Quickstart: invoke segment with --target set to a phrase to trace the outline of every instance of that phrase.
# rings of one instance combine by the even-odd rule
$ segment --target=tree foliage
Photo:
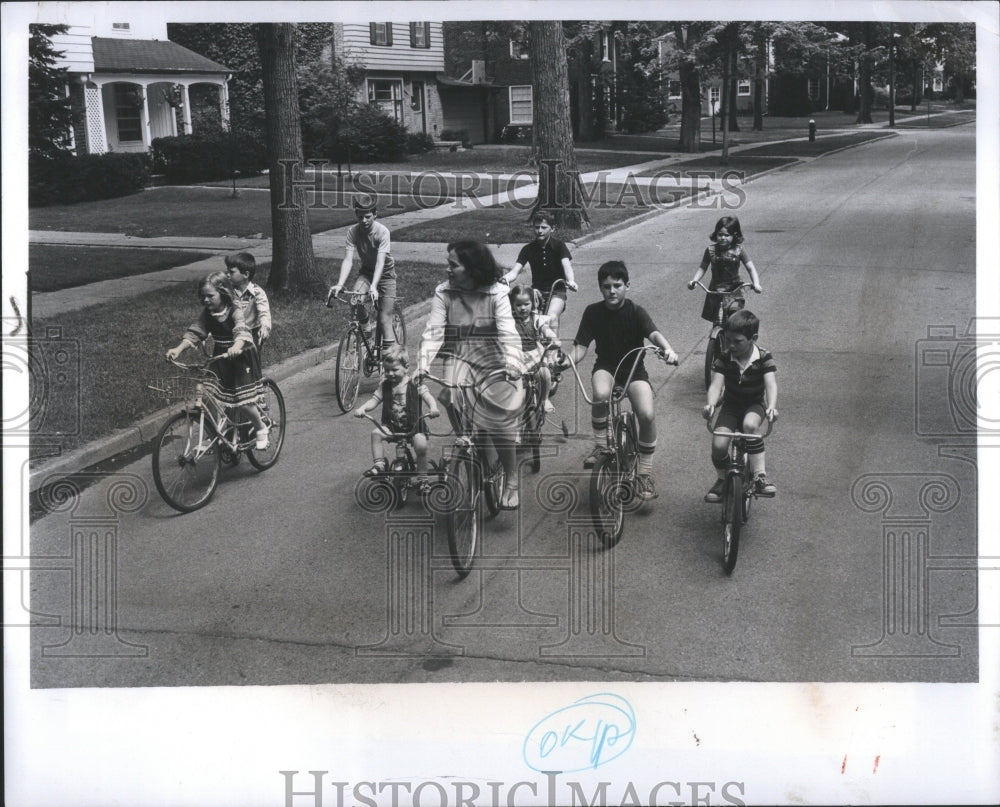
[[[34,156],[51,157],[64,151],[69,147],[72,118],[71,106],[65,90],[68,79],[68,70],[56,66],[60,51],[56,51],[52,43],[52,37],[68,30],[67,25],[31,24],[29,28],[28,121],[29,153]]]

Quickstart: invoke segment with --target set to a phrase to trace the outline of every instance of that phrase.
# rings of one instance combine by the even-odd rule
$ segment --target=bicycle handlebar
[[[728,290],[722,289],[710,289],[703,284],[700,280],[694,280],[694,284],[701,287],[705,292],[713,294],[733,294],[740,291],[744,288],[753,288],[753,283],[743,281],[740,285]]]
[[[416,426],[410,432],[391,432],[387,430],[385,426],[366,412],[361,415],[374,423],[385,436],[391,440],[396,441],[413,438],[419,429],[419,423],[430,417],[427,414],[421,415]]]
[[[614,396],[616,390],[621,390],[617,397],[618,400],[625,395],[642,353],[648,351],[660,353],[660,348],[647,345],[629,350],[616,367],[615,376],[627,357],[633,353],[638,352],[627,380],[623,386],[615,385],[612,395]],[[588,404],[594,405],[594,400],[588,396],[575,362],[569,353],[564,353],[570,368],[572,369],[582,396]],[[678,366],[680,361],[666,362],[672,366]],[[554,344],[547,347],[546,350],[559,346]]]
[[[773,428],[774,419],[766,419],[767,429],[763,434],[754,434],[742,432],[732,432],[714,429],[710,420],[706,424],[708,431],[715,436],[731,438],[758,439],[762,439],[769,436]]]

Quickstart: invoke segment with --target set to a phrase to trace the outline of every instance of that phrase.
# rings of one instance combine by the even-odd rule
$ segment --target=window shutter
[[[424,47],[429,49],[431,41],[430,34],[430,22],[423,22],[422,24],[424,27]]]
[[[392,46],[393,42],[392,31],[392,22],[385,22],[386,30],[386,46]]]
[[[417,44],[416,41],[416,26],[420,23],[414,23],[409,23],[410,33],[410,47],[415,48]]]
[[[377,45],[376,36],[376,25],[373,21],[368,25],[370,25],[370,45]]]

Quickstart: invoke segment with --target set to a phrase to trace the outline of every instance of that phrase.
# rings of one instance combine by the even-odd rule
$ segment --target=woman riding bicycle
[[[519,507],[518,483],[516,471],[516,419],[523,401],[522,371],[519,336],[512,317],[507,287],[499,282],[502,274],[490,250],[476,240],[459,240],[448,245],[448,280],[437,287],[418,353],[417,378],[428,373],[430,364],[440,351],[445,360],[443,375],[446,382],[472,386],[475,390],[475,403],[470,402],[462,390],[443,389],[440,397],[457,435],[463,436],[463,419],[459,414],[463,407],[473,406],[472,417],[476,426],[490,436],[505,471],[506,481],[500,504],[504,510]],[[506,379],[483,387],[482,381],[497,369],[506,370]]]

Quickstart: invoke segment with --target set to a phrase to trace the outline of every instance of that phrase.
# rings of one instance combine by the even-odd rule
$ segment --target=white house
[[[222,128],[229,128],[228,83],[232,70],[168,40],[165,20],[128,20],[114,21],[114,17],[101,16],[90,19],[83,17],[69,20],[68,32],[52,37],[54,50],[63,52],[57,64],[68,69],[70,77],[66,92],[72,100],[73,116],[72,146],[77,153],[148,152],[153,138],[192,133],[190,89],[196,85],[212,85],[218,101]]]

